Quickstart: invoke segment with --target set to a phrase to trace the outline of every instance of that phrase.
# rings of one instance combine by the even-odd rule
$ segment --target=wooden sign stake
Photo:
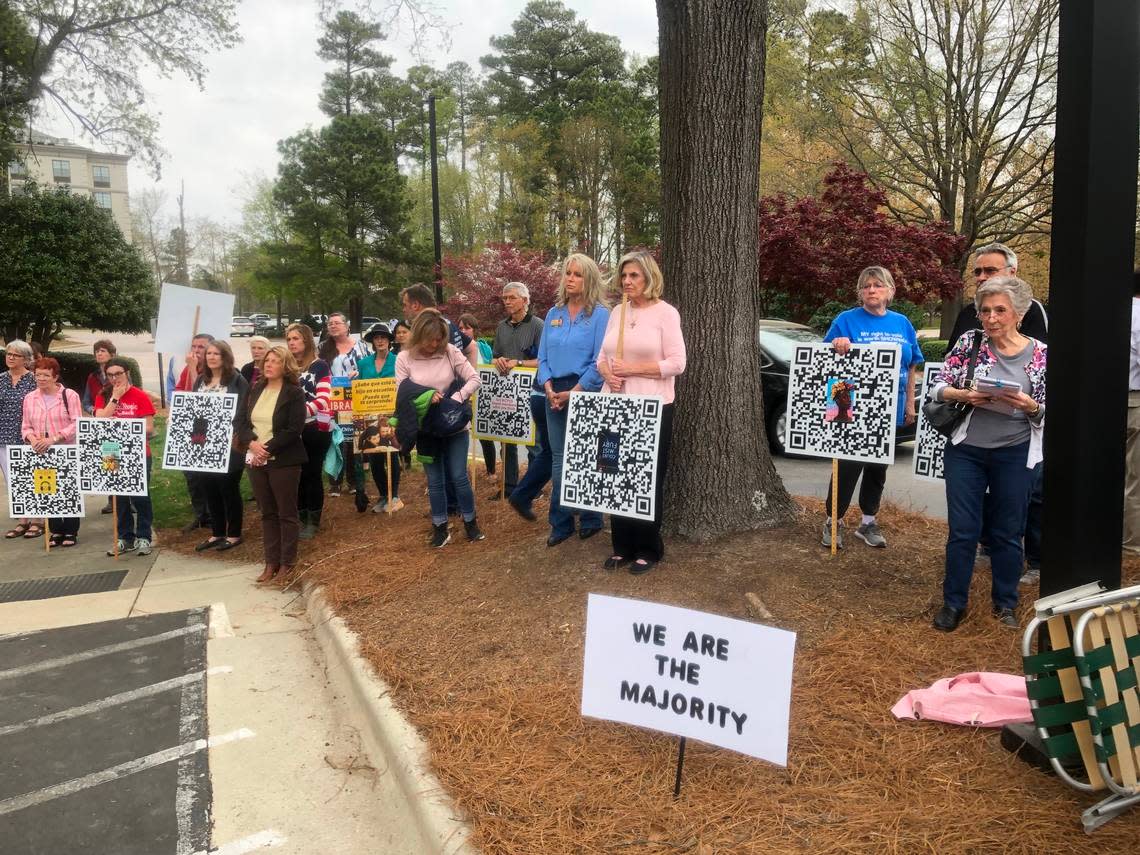
[[[838,479],[838,458],[832,458],[832,487],[831,492],[832,496],[831,511],[831,545],[830,552],[833,557],[837,554],[837,536],[838,526],[837,509],[839,484]]]
[[[624,359],[624,338],[626,322],[626,314],[628,302],[628,298],[623,294],[620,313],[619,333],[618,338],[616,353],[618,359]]]
[[[500,477],[500,500],[505,500],[506,495],[505,486],[506,475],[505,474],[505,462],[507,443],[505,442],[500,443],[501,455],[499,463]]]
[[[680,737],[678,755],[677,765],[673,795],[675,800],[679,797],[681,788],[682,773],[686,743],[686,737]]]
[[[386,513],[391,514],[392,510],[393,497],[392,492],[392,450],[390,446],[385,449],[386,459],[387,491],[388,500],[386,506]]]
[[[45,552],[50,552],[50,529],[49,518],[45,517],[43,521],[44,540]]]
[[[192,339],[197,336],[198,332],[198,328],[200,317],[200,306],[196,306],[194,316],[192,330]]]
[[[114,560],[118,560],[119,556],[119,552],[117,532],[117,496],[112,495],[111,499],[112,505],[113,529],[114,543],[113,548],[114,556]]]

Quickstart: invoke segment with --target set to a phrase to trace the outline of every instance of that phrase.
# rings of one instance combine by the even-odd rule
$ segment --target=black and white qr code
[[[80,451],[80,488],[82,492],[101,495],[144,496],[148,494],[146,466],[146,450],[145,419],[79,418],[77,426],[77,441]]]
[[[8,446],[9,474],[9,512],[12,517],[84,517],[84,505],[79,481],[79,448],[74,445],[59,445],[51,447],[41,454],[35,452],[29,445]]]
[[[793,454],[879,463],[893,463],[899,376],[900,351],[897,345],[875,344],[852,346],[846,355],[839,355],[830,344],[796,345],[790,370],[785,441],[786,450]]]
[[[944,453],[948,439],[932,427],[926,419],[921,406],[932,399],[931,395],[936,379],[942,368],[942,363],[926,363],[924,373],[917,424],[915,447],[913,458],[913,473],[915,477],[933,480],[944,480]]]
[[[475,394],[474,427],[476,438],[533,446],[535,431],[530,405],[530,398],[536,372],[534,368],[513,369],[506,375],[501,374],[492,366],[479,366],[480,386]]]
[[[237,395],[230,394],[175,392],[172,396],[163,455],[163,468],[188,471],[223,473],[228,469],[234,417],[237,404]]]
[[[660,397],[576,392],[570,395],[560,499],[564,506],[588,510],[653,521],[656,513],[657,457],[660,438],[662,402]]]

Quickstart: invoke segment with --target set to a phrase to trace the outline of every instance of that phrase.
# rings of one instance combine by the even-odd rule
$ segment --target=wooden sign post
[[[832,498],[831,509],[831,546],[830,551],[833,556],[837,554],[837,542],[838,520],[837,512],[839,483],[838,478],[838,458],[832,458],[832,487],[831,492]]]
[[[117,532],[117,496],[112,495],[111,499],[112,505],[113,529],[113,534],[114,542],[113,544],[114,560],[118,561],[119,556],[119,552]]]

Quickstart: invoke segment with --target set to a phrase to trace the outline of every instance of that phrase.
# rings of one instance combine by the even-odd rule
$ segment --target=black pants
[[[302,431],[302,439],[308,458],[307,462],[301,466],[298,488],[297,508],[301,511],[309,511],[322,512],[324,503],[324,491],[322,475],[324,459],[331,444],[331,432],[323,431],[314,425],[309,425]]]
[[[484,439],[480,441],[486,471],[488,475],[494,475],[496,471],[496,450],[494,441]]]
[[[662,407],[660,439],[657,460],[657,477],[655,494],[654,519],[650,521],[612,515],[610,519],[613,554],[633,560],[661,561],[664,557],[665,551],[660,532],[663,507],[663,491],[670,451],[674,404],[667,404]]]
[[[210,525],[210,515],[205,485],[203,481],[204,473],[184,471],[184,476],[186,481],[195,521],[201,526],[205,527]]]
[[[339,489],[342,483],[346,483],[350,489],[354,491],[362,489],[364,485],[358,482],[356,477],[354,443],[352,439],[342,440],[341,447],[343,466],[339,475],[335,478],[329,477],[330,486]]]
[[[73,518],[49,518],[48,521],[49,530],[52,535],[58,535],[72,538],[76,538],[82,521],[78,516]]]
[[[399,496],[399,488],[401,468],[398,453],[375,453],[367,455],[373,479],[378,489],[380,499],[385,501]],[[387,495],[387,459],[392,461],[392,496]]]
[[[873,516],[878,513],[886,481],[887,465],[842,460],[838,462],[839,502],[837,511],[839,519],[844,516],[850,504],[856,484],[862,474],[862,481],[859,494],[859,507],[864,515]],[[830,482],[824,511],[830,516],[832,505],[832,487]]]
[[[243,505],[240,489],[240,484],[244,468],[244,455],[231,449],[228,471],[224,473],[201,473],[201,479],[205,489],[211,522],[212,536],[216,538],[228,537],[237,538],[242,537],[243,519]]]

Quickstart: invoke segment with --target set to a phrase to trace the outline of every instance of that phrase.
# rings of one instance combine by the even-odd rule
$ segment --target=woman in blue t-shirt
[[[823,340],[832,343],[837,354],[846,354],[852,345],[875,343],[896,344],[900,347],[900,377],[896,421],[897,425],[912,424],[915,419],[915,386],[918,369],[923,360],[914,327],[904,315],[887,309],[896,291],[892,274],[883,267],[870,266],[859,274],[857,291],[862,305],[839,314],[834,320]],[[836,547],[843,548],[842,519],[849,506],[857,482],[862,478],[859,495],[862,520],[854,534],[871,547],[886,548],[886,541],[875,521],[886,481],[887,464],[840,460],[838,464],[838,506],[835,510],[840,520]],[[831,547],[830,515],[823,524],[822,546]],[[829,484],[825,509],[830,513],[832,509],[832,488]]]

